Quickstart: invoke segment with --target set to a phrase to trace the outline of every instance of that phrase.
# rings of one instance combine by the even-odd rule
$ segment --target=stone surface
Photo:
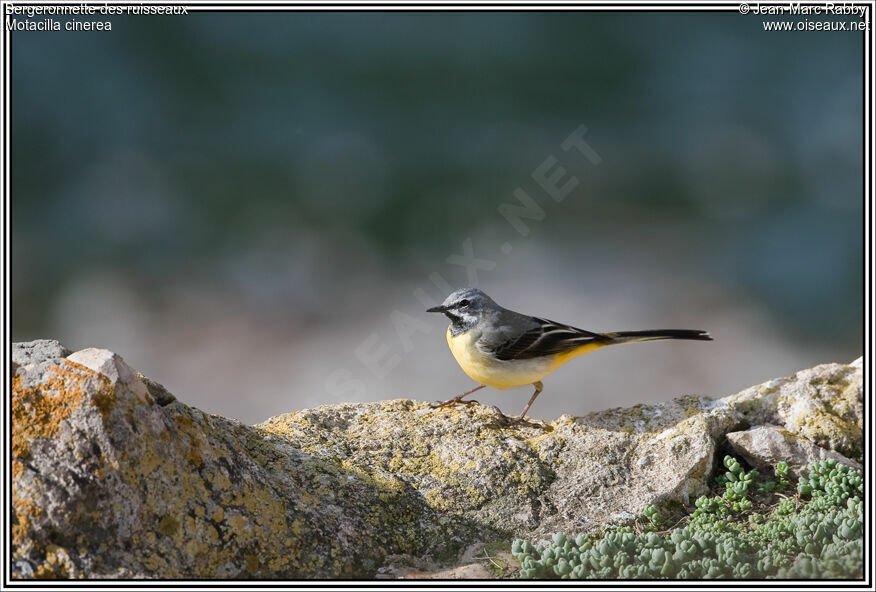
[[[376,579],[412,579],[433,580],[494,579],[513,577],[518,568],[518,564],[508,549],[501,546],[485,544],[481,542],[471,545],[462,552],[454,567],[440,566],[433,561],[405,556],[391,556],[386,558],[385,565],[378,570]]]
[[[72,353],[56,340],[37,340],[32,342],[12,343],[12,359],[13,369],[20,378],[22,386],[27,387],[31,385],[30,380],[38,381],[43,376],[44,372],[49,366],[59,363]],[[18,367],[22,368],[18,372]]]
[[[790,377],[775,379],[750,388],[724,400],[743,413],[749,425],[771,424],[779,425],[791,433],[806,439],[820,446],[837,451],[850,458],[859,460],[863,452],[863,422],[862,365],[860,358],[850,364],[824,364],[801,371]]]
[[[793,476],[798,477],[808,475],[807,466],[811,463],[830,458],[859,470],[863,469],[859,463],[850,459],[835,451],[824,448],[777,426],[756,426],[748,430],[728,433],[727,438],[734,451],[751,465],[762,470],[770,469],[780,461],[786,461]]]
[[[104,376],[114,385],[120,385],[146,402],[152,403],[145,384],[137,375],[135,371],[117,354],[105,349],[89,348],[67,355],[67,360],[84,366]]]
[[[396,477],[372,475],[306,453],[292,443],[258,428],[206,414],[175,401],[163,407],[136,394],[136,378],[115,381],[69,359],[54,360],[36,381],[22,365],[13,378],[13,575],[55,578],[101,577],[300,578],[364,576],[375,572],[384,556],[390,553],[454,555],[462,538],[473,539],[480,534],[466,518],[432,510],[421,496]],[[109,366],[119,370],[121,359]]]
[[[825,365],[718,400],[689,396],[662,403],[507,427],[496,408],[474,405],[453,409],[431,409],[426,403],[404,400],[324,406],[279,416],[253,427],[202,412],[175,400],[164,388],[131,369],[116,353],[89,349],[71,355],[56,342],[35,342],[15,345],[13,387],[13,573],[15,577],[314,578],[431,577],[496,577],[491,551],[462,569],[467,550],[480,543],[508,543],[514,537],[546,538],[551,532],[587,533],[606,524],[633,521],[648,504],[688,505],[706,489],[723,436],[769,417],[793,434],[847,450],[861,450],[861,366]],[[807,421],[804,409],[818,409]]]

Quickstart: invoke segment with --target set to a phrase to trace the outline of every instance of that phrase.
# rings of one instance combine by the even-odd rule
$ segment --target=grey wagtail
[[[477,402],[461,400],[466,396],[486,386],[503,389],[530,384],[536,388],[520,416],[510,423],[515,424],[523,419],[537,397],[543,390],[541,379],[569,360],[609,345],[666,339],[713,340],[707,331],[671,329],[596,333],[544,319],[526,315],[503,308],[478,289],[467,288],[455,291],[439,306],[427,309],[427,312],[443,312],[451,321],[446,334],[450,350],[463,371],[481,385],[452,399],[432,406],[435,408]]]

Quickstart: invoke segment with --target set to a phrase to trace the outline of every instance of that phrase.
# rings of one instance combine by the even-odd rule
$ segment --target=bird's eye
[[[465,299],[459,301],[458,305],[460,308],[468,306],[470,304],[469,300]]]

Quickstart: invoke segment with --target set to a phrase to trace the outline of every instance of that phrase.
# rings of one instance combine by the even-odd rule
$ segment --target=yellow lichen
[[[208,552],[209,548],[199,539],[195,538],[188,541],[185,545],[185,550],[188,556],[192,558],[198,557]]]
[[[168,537],[172,537],[179,530],[180,524],[177,519],[170,515],[165,515],[158,524],[158,531],[162,534]]]
[[[156,554],[149,554],[143,561],[144,567],[152,573],[158,573],[164,562],[162,558]]]
[[[220,471],[216,471],[213,475],[211,480],[211,484],[216,488],[222,490],[228,489],[231,485],[231,482],[227,476],[227,475]]]
[[[238,513],[232,513],[227,518],[227,522],[230,528],[231,532],[238,531],[243,531],[248,524],[246,519]]]
[[[258,570],[260,565],[260,561],[258,555],[252,554],[246,555],[246,570],[250,575],[254,575]]]
[[[73,564],[66,549],[56,545],[50,544],[46,546],[46,557],[45,562],[37,566],[34,573],[35,579],[68,579],[72,576]]]

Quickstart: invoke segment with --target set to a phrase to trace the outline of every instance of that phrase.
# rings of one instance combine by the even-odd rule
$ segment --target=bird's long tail
[[[612,339],[611,344],[656,340],[675,339],[694,340],[709,341],[713,339],[708,332],[700,330],[666,329],[661,330],[624,331],[611,333],[602,334]]]

